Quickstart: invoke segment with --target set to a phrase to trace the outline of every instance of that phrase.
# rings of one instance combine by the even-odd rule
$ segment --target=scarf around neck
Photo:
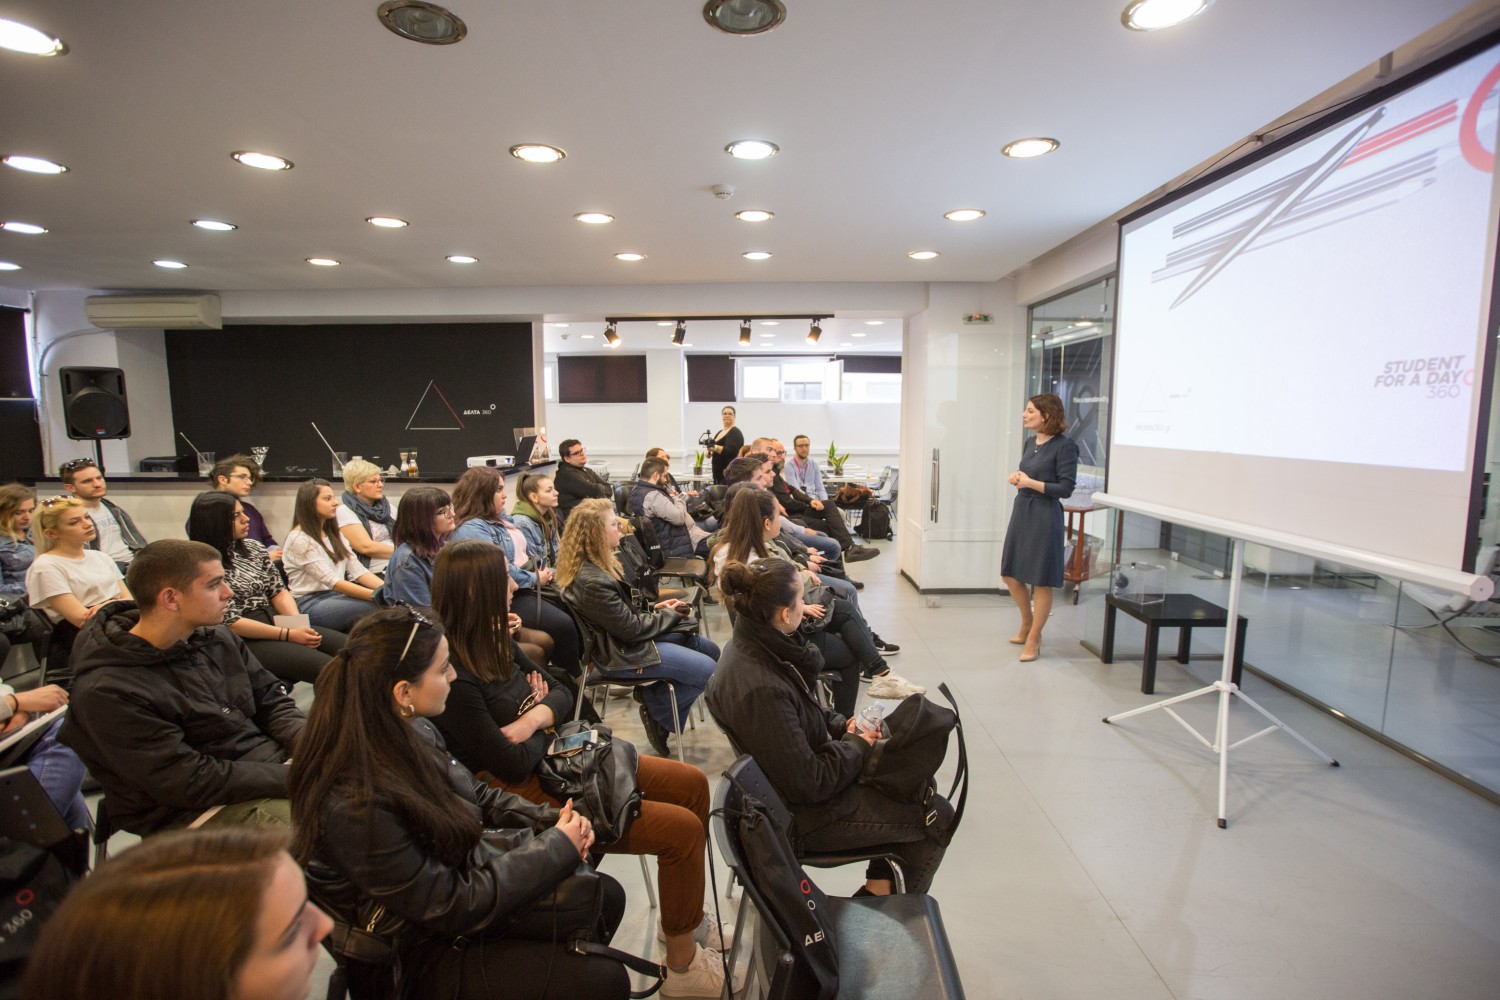
[[[788,664],[795,669],[810,691],[823,665],[823,657],[817,647],[809,643],[807,636],[799,631],[790,635],[782,633],[770,624],[753,621],[747,614],[737,614],[733,634],[743,641],[762,649],[777,660]]]
[[[342,503],[353,511],[365,523],[368,531],[368,522],[375,522],[391,526],[394,522],[394,518],[389,500],[383,496],[374,504],[366,502],[351,491],[346,490],[342,495]]]

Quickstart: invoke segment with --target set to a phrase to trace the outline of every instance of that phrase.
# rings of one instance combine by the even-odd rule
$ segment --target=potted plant
[[[704,462],[706,455],[704,450],[697,450],[695,454],[694,466],[693,471],[694,475],[702,475]]]
[[[835,443],[831,441],[828,450],[828,457],[832,470],[833,476],[842,476],[845,464],[849,457],[849,452],[839,456]]]

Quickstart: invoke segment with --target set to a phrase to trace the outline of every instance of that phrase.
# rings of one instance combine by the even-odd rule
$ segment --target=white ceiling
[[[450,0],[470,30],[463,43],[439,48],[398,39],[376,20],[377,0],[74,0],[0,0],[0,13],[61,35],[71,53],[45,60],[0,51],[0,152],[47,156],[72,168],[57,178],[0,170],[0,216],[48,226],[43,237],[0,233],[0,258],[24,267],[0,277],[7,287],[215,290],[424,288],[708,282],[995,281],[1465,7],[1463,0],[1222,0],[1186,27],[1144,35],[1119,26],[1120,0],[787,1],[787,23],[766,35],[736,39],[707,27],[698,0]],[[1058,153],[1025,162],[999,156],[1004,142],[1038,133],[1062,140]],[[562,163],[539,167],[510,158],[506,149],[523,140],[553,143],[569,153]],[[238,166],[227,154],[243,148],[278,152],[297,166],[279,175]],[[721,150],[743,136],[779,142],[782,154],[762,162],[735,161]],[[225,235],[189,226],[195,216],[228,219],[241,229]],[[980,222],[952,224],[941,213],[965,206],[989,211]],[[751,206],[776,212],[770,223],[742,224],[731,213]],[[373,214],[407,218],[408,230],[378,230],[362,221]],[[614,225],[586,226],[571,219],[585,209],[614,213]],[[306,256],[334,256],[345,266],[323,270],[302,263]],[[164,256],[192,265],[171,273],[149,263]],[[649,259],[625,265],[613,252],[644,251]],[[942,251],[932,262],[905,257],[919,247]],[[474,254],[477,265],[446,264],[449,253]],[[775,253],[767,262],[741,259],[752,248]],[[716,201],[710,187],[732,185],[733,198]]]

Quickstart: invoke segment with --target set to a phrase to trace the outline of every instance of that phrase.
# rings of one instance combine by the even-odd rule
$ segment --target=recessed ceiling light
[[[582,339],[596,339],[596,335],[591,333],[585,333],[580,335]]]
[[[670,321],[662,321],[655,324],[660,327],[667,327],[674,326],[674,323]]]
[[[854,332],[851,336],[855,338],[862,338],[868,335],[864,332]]]
[[[29,223],[17,221],[6,221],[0,224],[0,228],[6,231],[29,235],[35,235],[44,234],[49,231],[41,226]]]
[[[763,339],[774,339],[775,334],[763,333],[758,336]]]
[[[622,261],[631,262],[638,261],[646,259],[646,255],[635,252],[622,252],[614,254],[615,258]]]
[[[231,154],[232,158],[244,165],[270,171],[279,171],[292,169],[293,165],[290,161],[275,155],[261,152],[249,151],[238,151]]]
[[[915,260],[927,260],[935,258],[939,256],[939,252],[931,250],[919,250],[909,252],[907,256]]]
[[[0,19],[0,47],[23,54],[39,56],[53,56],[65,54],[68,50],[67,46],[59,39],[31,26],[12,20]]]
[[[546,324],[557,328],[569,328],[571,324],[567,323],[562,323],[554,323]]]
[[[694,347],[693,343],[689,342],[684,342],[681,346],[684,348]]]
[[[884,325],[885,321],[876,319],[874,320],[869,320],[865,321],[865,325],[874,326]]]
[[[0,261],[0,271],[13,271],[22,269],[20,265],[7,261]]]
[[[1053,151],[1059,147],[1059,143],[1056,139],[1041,137],[1035,138],[1026,138],[1014,141],[1005,145],[1002,150],[1003,155],[1014,158],[1029,158],[1044,155]]]
[[[1122,24],[1129,29],[1139,31],[1152,31],[1172,27],[1190,20],[1208,8],[1214,0],[1133,0],[1124,9],[1121,15]]]
[[[612,223],[616,218],[610,214],[599,212],[583,212],[575,215],[575,220],[583,223],[596,225]]]
[[[420,0],[388,0],[377,9],[377,16],[386,27],[400,37],[427,44],[440,45],[453,44],[463,39],[467,32],[466,25],[459,17],[442,7]]]
[[[772,253],[765,251],[747,251],[741,255],[746,259],[754,261],[766,260],[772,257]]]
[[[319,257],[306,258],[306,262],[312,265],[323,267],[331,267],[338,266],[342,263],[336,259]]]
[[[384,228],[401,228],[408,227],[409,223],[403,220],[392,217],[369,217],[365,221],[374,226]]]
[[[725,151],[737,158],[756,160],[765,159],[775,155],[779,152],[779,146],[766,140],[748,139],[733,141],[725,147]]]
[[[774,326],[779,325],[779,321],[773,320],[764,320],[760,322],[765,326]]]
[[[509,151],[511,155],[526,162],[543,164],[557,162],[566,157],[565,151],[557,147],[543,144],[531,143],[523,143],[511,147]]]
[[[449,255],[445,258],[448,262],[456,264],[469,264],[476,263],[478,258],[468,255],[454,254],[456,255]]]
[[[845,347],[850,347],[855,346],[850,342],[841,342],[840,346]]]
[[[750,222],[760,222],[767,221],[774,217],[774,213],[764,210],[744,210],[735,213],[735,217],[741,221]]]
[[[703,16],[710,25],[723,32],[738,35],[748,35],[766,32],[780,25],[786,19],[786,9],[782,0],[708,0],[703,7]]]
[[[987,214],[984,210],[976,209],[960,209],[944,213],[944,217],[950,221],[961,222],[973,221],[983,217]]]
[[[185,263],[180,261],[168,259],[158,259],[151,262],[156,266],[167,269],[184,269],[189,266]]]
[[[194,219],[191,224],[196,227],[201,229],[218,232],[225,232],[237,230],[237,225],[217,220],[205,219]]]
[[[42,158],[22,155],[7,155],[0,159],[3,164],[18,170],[40,174],[49,174],[53,175],[67,172],[68,168],[62,164]]]

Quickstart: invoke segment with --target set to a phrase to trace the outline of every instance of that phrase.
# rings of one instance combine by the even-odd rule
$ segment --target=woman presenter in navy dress
[[[1051,612],[1053,589],[1063,585],[1064,557],[1064,518],[1061,501],[1074,493],[1079,453],[1076,443],[1063,434],[1066,427],[1062,402],[1057,395],[1049,393],[1031,397],[1021,417],[1024,429],[1036,435],[1025,445],[1019,468],[1007,480],[1018,490],[1003,547],[1001,574],[1021,614],[1020,628],[1010,642],[1024,647],[1019,659],[1025,663],[1038,658],[1042,632]]]

